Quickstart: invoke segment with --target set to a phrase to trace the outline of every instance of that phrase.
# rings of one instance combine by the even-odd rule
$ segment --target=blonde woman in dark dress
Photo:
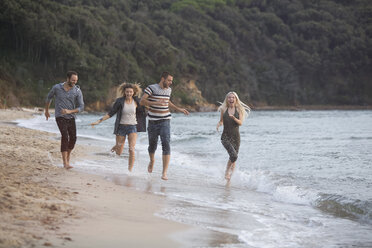
[[[248,116],[250,109],[247,105],[240,101],[238,95],[234,92],[229,92],[226,96],[224,101],[218,109],[221,113],[220,120],[217,124],[217,131],[222,124],[224,126],[222,135],[221,136],[221,142],[227,151],[229,155],[229,161],[228,159],[225,175],[225,180],[230,180],[232,174],[235,168],[235,164],[237,159],[240,145],[240,139],[239,126],[241,126],[244,120]]]

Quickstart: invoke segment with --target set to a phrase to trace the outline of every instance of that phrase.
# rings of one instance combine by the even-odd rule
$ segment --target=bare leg
[[[225,176],[225,177],[226,180],[230,180],[231,176],[231,168],[234,163],[232,163],[229,159],[226,167]]]
[[[230,171],[230,179],[234,171],[235,167],[236,162],[235,164],[235,162],[231,164]]]
[[[116,135],[116,145],[112,147],[111,151],[116,153],[117,155],[121,155],[123,151],[125,142],[125,136]]]
[[[68,166],[67,153],[67,151],[63,152],[61,152],[62,160],[63,160],[63,164],[65,168]]]
[[[163,168],[162,177],[160,177],[164,180],[168,180],[167,173],[169,163],[170,159],[170,155],[164,155],[162,156],[163,164]]]
[[[117,136],[117,152],[116,150],[117,155],[121,155],[123,151],[126,137],[124,136]]]
[[[129,151],[128,168],[129,172],[130,170],[131,172],[134,165],[135,157],[135,148],[137,136],[137,133],[131,133],[128,135]]]
[[[154,156],[155,153],[149,153],[150,161],[148,167],[148,172],[151,173],[152,173],[154,164],[155,161]]]
[[[67,153],[67,161],[70,166],[70,157],[72,150],[68,150]]]
[[[74,167],[70,166],[69,161],[69,152],[67,151],[63,152],[61,152],[62,156],[63,164],[65,169],[70,169]]]

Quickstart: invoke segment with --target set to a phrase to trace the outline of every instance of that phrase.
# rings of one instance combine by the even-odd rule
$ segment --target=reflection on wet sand
[[[187,202],[168,199],[168,204],[164,208],[160,214],[160,216],[166,217],[173,214],[172,211],[179,212],[184,212],[182,219],[176,220],[182,223],[188,224],[195,226],[194,220],[198,217],[199,221],[198,226],[185,232],[177,233],[172,236],[177,240],[184,244],[187,244],[194,247],[217,247],[226,244],[234,244],[234,247],[247,247],[246,245],[240,242],[237,234],[223,232],[228,230],[235,229],[238,233],[239,226],[234,228],[231,223],[236,223],[236,219],[246,220],[241,216],[228,210],[214,208],[211,212],[210,208],[198,206]],[[145,181],[137,177],[125,175],[113,175],[111,178],[115,184],[144,191],[148,193],[160,192],[164,194],[168,192],[168,185],[151,178]],[[230,187],[226,186],[225,188],[221,186],[221,195],[215,197],[223,202],[228,202],[231,198]],[[226,223],[213,230],[208,229],[209,227],[216,226],[216,223]],[[248,221],[252,221],[250,218]]]

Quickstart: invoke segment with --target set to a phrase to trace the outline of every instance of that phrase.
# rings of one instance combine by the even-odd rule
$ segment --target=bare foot
[[[128,165],[128,169],[131,173],[132,172],[133,166],[134,165]]]
[[[72,169],[74,167],[69,165],[64,165],[64,168],[68,170],[68,169]]]
[[[161,179],[166,180],[168,180],[168,178],[166,174],[163,174],[161,178]]]
[[[148,167],[148,172],[151,173],[152,173],[153,169],[154,163],[153,161],[150,161]]]
[[[119,149],[120,147],[116,145],[111,148],[111,152],[115,152],[117,156],[118,155],[122,155],[119,153]]]

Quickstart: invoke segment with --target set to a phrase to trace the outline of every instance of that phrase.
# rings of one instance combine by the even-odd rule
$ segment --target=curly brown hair
[[[142,90],[139,83],[127,83],[125,82],[118,86],[117,91],[117,96],[120,97],[125,96],[125,91],[128,87],[129,88],[133,89],[134,92],[133,97],[135,96],[139,96],[138,97],[142,94]]]

